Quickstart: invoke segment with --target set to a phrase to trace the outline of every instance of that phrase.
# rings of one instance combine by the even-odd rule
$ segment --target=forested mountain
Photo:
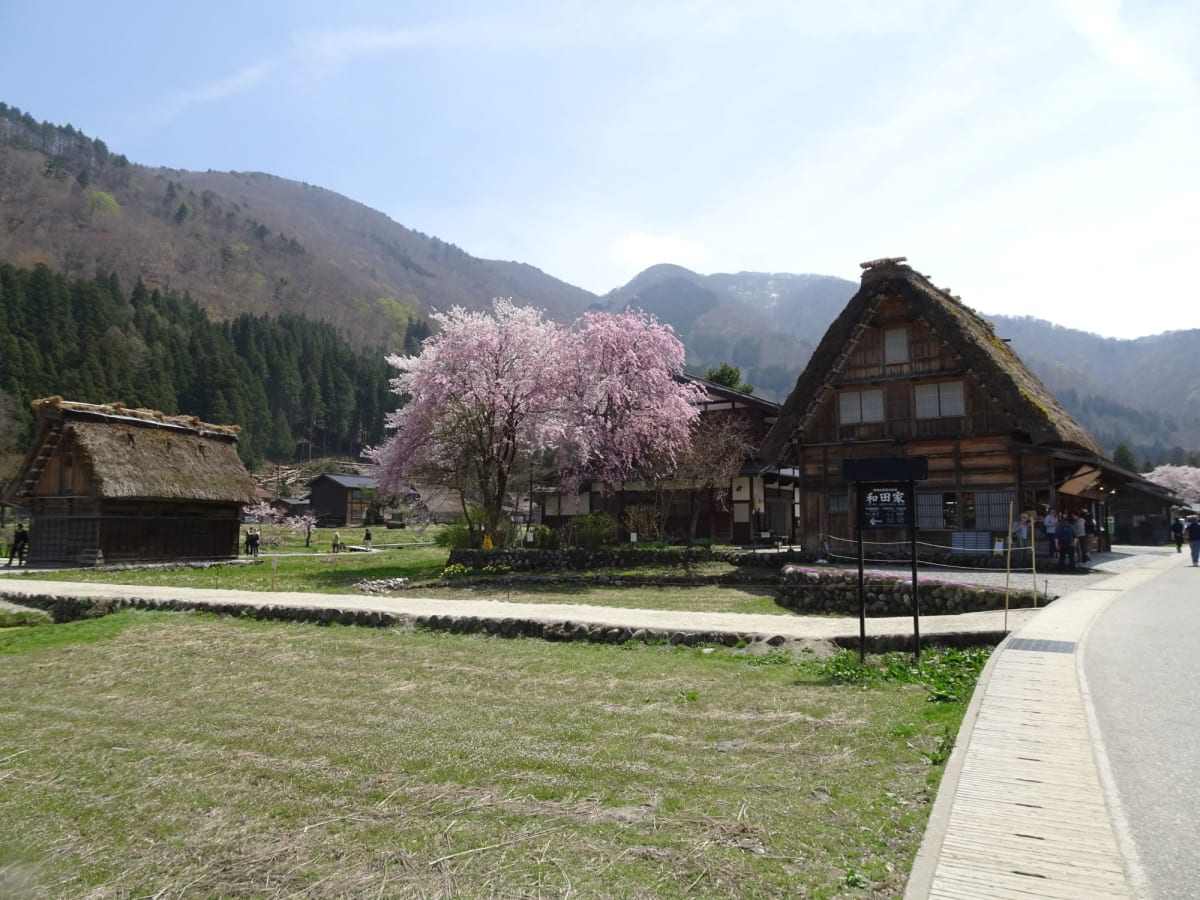
[[[289,314],[275,318],[245,314],[216,323],[195,302],[172,291],[149,290],[139,280],[127,293],[114,275],[75,280],[40,266],[27,270],[0,263],[0,434],[8,445],[1,450],[18,453],[28,445],[32,420],[30,399],[58,394],[74,401],[123,404],[197,416],[206,422],[241,425],[240,455],[252,467],[263,459],[290,460],[296,455],[297,441],[309,443],[301,452],[358,456],[363,447],[382,441],[384,414],[396,405],[387,380],[395,373],[378,351],[353,348],[332,326]],[[429,330],[420,319],[412,321],[402,342],[413,353]]]
[[[477,259],[449,242],[403,227],[377,211],[321,188],[260,173],[186,172],[137,165],[69,126],[55,127],[0,102],[0,261],[22,271],[47,266],[34,280],[57,273],[97,290],[136,286],[189,321],[203,309],[232,338],[238,316],[275,328],[308,329],[327,322],[326,341],[349,340],[346,350],[381,364],[385,350],[398,350],[423,328],[422,315],[456,305],[483,310],[499,295],[537,306],[562,323],[588,308],[642,307],[674,327],[688,348],[688,369],[698,373],[724,361],[737,366],[760,395],[782,401],[825,331],[858,287],[857,282],[826,276],[742,272],[704,276],[674,265],[653,266],[602,298],[519,263]],[[1175,332],[1131,341],[1108,339],[1033,319],[989,316],[1023,359],[1110,453],[1124,442],[1141,464],[1177,463],[1200,446],[1200,387],[1190,369],[1200,354],[1200,331]],[[135,382],[136,369],[97,379],[71,376],[73,362],[51,353],[41,392],[30,385],[39,361],[25,347],[14,363],[0,345],[0,366],[24,366],[18,399],[44,392],[68,395],[85,387],[90,392],[70,399],[155,405],[149,382]],[[256,399],[237,401],[221,379],[191,382],[181,375],[172,397],[179,410],[223,422],[225,409],[248,430],[245,451],[253,458],[271,451]],[[269,416],[282,415],[295,436],[324,442],[330,450],[374,441],[369,415],[356,424],[337,420],[343,404],[318,407],[308,421],[268,386],[272,358],[249,373],[263,380]],[[316,376],[325,403],[346,385],[330,373]],[[181,347],[158,341],[168,356]],[[146,361],[136,344],[129,358]],[[39,338],[26,341],[44,354]]]
[[[743,377],[761,395],[781,401],[788,394],[825,330],[859,287],[856,283],[829,276],[755,273],[701,275],[676,265],[657,265],[641,273],[628,283],[604,296],[609,309],[635,304],[672,325],[687,347],[689,368],[697,373],[725,361],[739,367]]]
[[[140,277],[147,287],[188,294],[218,319],[242,314],[291,313],[330,323],[357,341],[394,348],[412,317],[456,305],[479,310],[501,295],[545,309],[553,318],[570,321],[598,298],[525,264],[477,259],[452,244],[399,225],[381,213],[328,190],[260,173],[188,172],[137,165],[75,129],[37,122],[32,116],[0,102],[0,260],[28,268],[40,263],[70,276],[89,277],[97,272],[114,273],[128,286]]]

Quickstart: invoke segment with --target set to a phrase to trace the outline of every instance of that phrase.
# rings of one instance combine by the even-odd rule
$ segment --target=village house
[[[922,541],[962,553],[990,553],[1024,510],[1039,514],[1052,505],[1065,512],[1090,511],[1104,531],[1119,526],[1114,495],[1139,510],[1138,516],[1167,519],[1170,493],[1110,463],[1093,437],[1065,410],[986,320],[904,262],[903,257],[864,263],[861,287],[826,333],[785,403],[761,450],[764,465],[792,467],[800,472],[797,540],[835,555],[849,555],[855,545],[853,485],[842,476],[845,460],[884,457],[925,457],[929,478],[916,484],[915,519]],[[893,540],[902,548],[906,533],[895,529],[869,535],[884,551]]]
[[[316,518],[318,525],[341,527],[360,527],[366,524],[369,508],[377,501],[378,477],[353,474],[324,473],[309,481],[309,512]]]
[[[788,467],[765,467],[754,458],[755,451],[776,420],[780,404],[696,377],[687,379],[703,388],[706,395],[700,406],[700,415],[711,422],[727,416],[740,422],[747,452],[733,465],[733,473],[717,482],[704,483],[706,478],[671,477],[656,484],[636,481],[614,486],[597,481],[584,481],[576,494],[555,489],[541,492],[542,523],[559,529],[567,526],[573,517],[603,510],[619,520],[625,539],[641,523],[657,516],[665,539],[680,543],[688,539],[695,521],[695,539],[743,545],[792,543],[795,523],[798,473]]]
[[[227,558],[238,555],[240,507],[254,501],[255,487],[237,454],[238,427],[206,424],[193,417],[166,415],[158,411],[71,402],[55,397],[32,401],[37,416],[35,440],[8,492],[8,500],[28,510],[30,521],[29,563],[33,565],[68,565]]]

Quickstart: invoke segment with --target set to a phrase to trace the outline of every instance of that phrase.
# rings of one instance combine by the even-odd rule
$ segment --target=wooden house
[[[638,483],[607,485],[597,481],[582,481],[579,492],[572,495],[556,490],[541,493],[542,521],[552,527],[565,527],[572,517],[595,511],[607,511],[621,523],[623,537],[627,538],[639,519],[645,521],[657,508],[666,539],[679,543],[689,538],[694,520],[696,538],[742,545],[791,543],[795,537],[798,473],[787,466],[764,466],[754,458],[754,451],[766,436],[780,411],[780,404],[699,378],[688,378],[703,388],[706,396],[700,404],[701,419],[710,421],[728,417],[740,422],[749,449],[739,471],[717,485],[681,476],[658,484]]]
[[[255,487],[237,454],[238,427],[206,424],[193,417],[169,416],[150,410],[70,402],[57,397],[32,401],[37,416],[35,441],[9,491],[9,499],[27,509],[30,517],[30,565],[66,565],[224,558],[238,555],[240,507],[254,501]]]
[[[367,524],[368,510],[375,501],[378,489],[378,477],[353,474],[324,473],[309,481],[309,512],[316,517],[318,524],[341,527],[360,527]]]
[[[844,460],[874,457],[926,457],[929,478],[916,484],[915,520],[923,540],[962,552],[988,552],[1007,535],[1010,518],[1051,506],[1076,512],[1087,509],[1102,523],[1112,514],[1107,498],[1113,493],[1161,494],[1162,490],[1108,462],[1096,441],[1059,403],[988,322],[899,258],[864,263],[861,287],[828,330],[786,401],[760,452],[765,463],[796,468],[800,472],[798,541],[845,554],[855,541],[853,486],[842,477]],[[874,532],[869,540],[902,540],[905,533]]]

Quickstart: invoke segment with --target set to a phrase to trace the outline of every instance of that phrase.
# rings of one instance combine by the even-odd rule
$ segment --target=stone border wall
[[[367,610],[230,603],[209,603],[177,599],[127,598],[94,599],[46,594],[9,598],[14,602],[49,612],[57,623],[99,617],[127,608],[163,611],[198,611],[216,615],[302,623],[380,628],[412,627],[456,633],[480,633],[506,638],[533,638],[551,641],[584,641],[592,643],[622,644],[632,641],[675,645],[740,647],[752,645],[782,646],[789,641],[785,636],[754,633],[732,633],[619,627],[568,621],[551,623],[513,617],[500,619],[445,615],[415,616]],[[1002,632],[966,632],[929,635],[923,639],[924,646],[996,646],[1006,635]],[[874,653],[909,649],[910,639],[903,636],[868,636],[867,650]],[[846,649],[857,649],[858,639],[848,637],[831,642]]]
[[[857,616],[859,612],[858,575],[854,573],[821,571],[795,566],[785,566],[776,602],[797,612]],[[1005,594],[1003,590],[924,579],[918,576],[918,590],[922,615],[939,615],[1005,609]],[[867,575],[864,579],[867,613],[871,617],[912,615],[912,580],[890,576]],[[1026,608],[1034,605],[1034,595],[1028,591],[1009,591],[1008,608]],[[1039,594],[1036,604],[1045,606],[1051,599]]]

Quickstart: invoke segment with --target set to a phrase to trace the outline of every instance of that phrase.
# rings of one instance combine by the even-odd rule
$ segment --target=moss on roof
[[[189,416],[169,416],[153,410],[129,409],[117,404],[104,405],[77,403],[55,397],[36,400],[32,404],[39,417],[39,437],[25,465],[25,472],[35,471],[39,449],[51,433],[61,431],[90,475],[100,498],[114,499],[192,500],[246,504],[256,502],[255,486],[237,454],[238,426],[209,424]]]

